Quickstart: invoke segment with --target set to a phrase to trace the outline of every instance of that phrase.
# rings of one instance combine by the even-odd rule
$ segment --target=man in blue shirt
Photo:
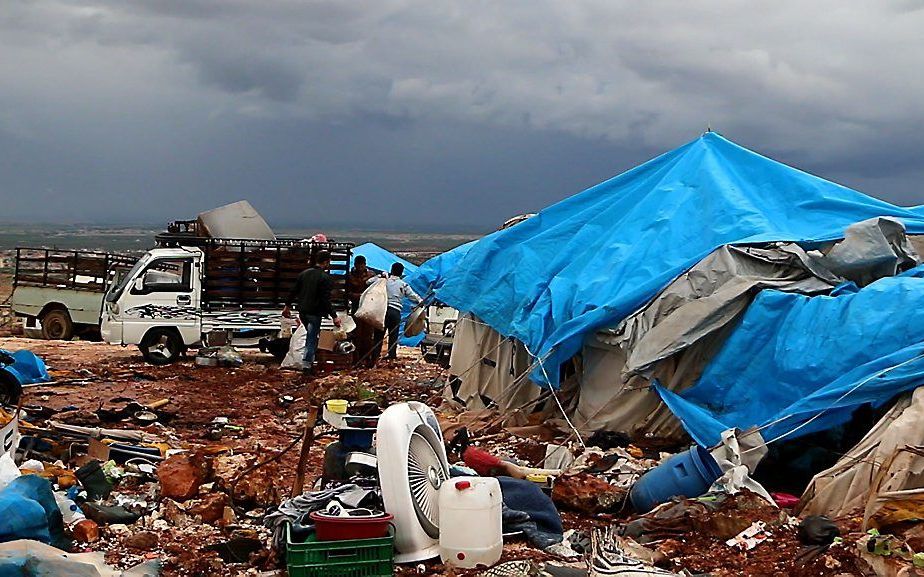
[[[396,359],[398,342],[400,337],[399,330],[404,300],[406,297],[415,304],[419,304],[422,300],[403,279],[404,267],[402,263],[394,263],[391,268],[390,274],[385,277],[388,297],[388,305],[384,322],[385,329],[388,333],[388,351],[386,359]],[[375,342],[380,343],[384,340],[384,332],[379,331],[374,338]],[[379,357],[381,345],[372,352],[373,362]],[[373,278],[367,282],[371,285],[379,279]]]

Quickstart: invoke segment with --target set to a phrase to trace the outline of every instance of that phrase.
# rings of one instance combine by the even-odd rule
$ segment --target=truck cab
[[[196,344],[201,340],[202,329],[200,303],[203,252],[197,248],[160,248],[149,251],[106,294],[101,323],[101,333],[105,341],[111,343],[139,345],[145,358],[154,364],[164,364],[173,360],[189,346]]]
[[[421,351],[427,361],[436,363],[448,367],[450,354],[452,349],[456,323],[459,318],[459,311],[437,300],[427,306],[426,314],[425,335],[420,344]]]

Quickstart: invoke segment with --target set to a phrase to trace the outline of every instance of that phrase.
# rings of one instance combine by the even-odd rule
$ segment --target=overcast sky
[[[494,226],[515,213],[534,211],[697,137],[707,125],[744,146],[898,204],[924,204],[924,0],[729,1],[504,0],[300,0],[0,0],[0,221],[158,223],[246,197],[277,226],[343,223],[383,227]]]

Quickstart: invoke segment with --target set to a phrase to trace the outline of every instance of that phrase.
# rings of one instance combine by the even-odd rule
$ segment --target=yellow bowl
[[[348,403],[349,404],[347,400],[339,399],[332,399],[326,401],[326,406],[329,411],[333,413],[340,414],[347,414]]]

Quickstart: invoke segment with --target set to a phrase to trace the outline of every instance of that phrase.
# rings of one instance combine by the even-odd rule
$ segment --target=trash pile
[[[64,360],[68,348],[99,353],[104,344],[48,344],[34,347],[49,350],[53,376],[61,382],[28,387],[20,405],[18,463],[6,456],[0,477],[10,482],[0,496],[19,511],[27,501],[35,515],[4,536],[3,563],[83,563],[73,574],[284,574],[309,574],[315,564],[331,568],[337,554],[366,544],[381,574],[602,575],[629,568],[641,575],[813,575],[914,574],[924,543],[915,515],[915,451],[920,395],[910,395],[891,409],[843,461],[820,473],[800,499],[754,481],[755,463],[767,459],[746,434],[729,432],[720,447],[672,449],[611,430],[576,439],[565,423],[554,420],[538,422],[489,410],[465,411],[441,397],[438,367],[407,357],[389,366],[308,379],[259,364],[265,357],[247,353],[241,368],[201,367],[191,362],[167,367],[146,367],[130,356],[94,363],[92,370]],[[206,387],[236,391],[249,402],[237,412],[199,392]],[[300,453],[316,402],[317,412],[300,490],[292,497]],[[878,499],[890,499],[864,519],[868,484],[885,479]],[[886,475],[876,473],[894,447],[903,450]],[[850,484],[853,498],[837,500],[834,485]],[[439,510],[438,531],[426,532],[434,510]],[[88,399],[90,385],[113,396]],[[381,429],[383,417],[400,412],[397,422]],[[482,530],[445,531],[470,523]],[[855,470],[846,463],[859,462],[870,470]],[[105,557],[81,557],[82,552],[101,552]],[[127,381],[136,398],[125,396]]]

